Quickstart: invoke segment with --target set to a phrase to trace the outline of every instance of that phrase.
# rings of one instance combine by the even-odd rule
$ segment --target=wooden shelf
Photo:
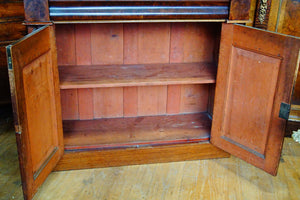
[[[101,149],[105,149],[144,146],[174,144],[193,143],[197,142],[208,141],[210,136],[211,120],[207,113],[198,113],[196,114],[183,114],[179,115],[157,116],[134,117],[126,118],[110,118],[91,120],[71,120],[63,121],[65,150]]]
[[[209,63],[182,63],[178,64],[154,64],[132,65],[101,65],[79,66],[59,66],[60,80],[60,89],[85,88],[110,87],[140,86],[159,85],[189,84],[215,83],[216,77],[216,65]]]

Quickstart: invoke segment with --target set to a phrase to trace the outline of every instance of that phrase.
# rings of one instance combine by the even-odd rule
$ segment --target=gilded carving
[[[260,1],[259,14],[258,19],[261,25],[264,21],[267,13],[268,3],[267,5],[268,1],[269,0],[262,0]]]

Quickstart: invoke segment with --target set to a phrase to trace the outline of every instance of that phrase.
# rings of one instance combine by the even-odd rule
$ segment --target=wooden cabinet
[[[99,7],[95,7],[89,1],[84,9],[94,9],[98,16],[68,16],[68,7],[60,7],[65,15],[52,17],[55,25],[45,26],[33,32],[18,42],[7,47],[12,99],[14,105],[15,123],[19,153],[24,196],[30,199],[52,170],[62,170],[188,160],[210,158],[227,157],[231,154],[241,158],[271,174],[276,175],[283,140],[285,120],[279,117],[285,115],[283,107],[290,99],[299,52],[300,43],[299,39],[238,25],[219,23],[229,18],[233,21],[244,14],[217,15],[213,13],[205,15],[220,20],[209,22],[198,14],[186,14],[187,20],[177,20],[176,16],[182,12],[181,7],[174,8],[168,18],[160,19],[164,13],[155,14],[155,9],[143,8],[141,1],[135,9],[140,9],[141,15],[149,19],[139,21],[131,14],[117,17],[115,11],[105,16]],[[32,13],[28,12],[29,25],[47,23],[47,16],[38,21]],[[51,17],[54,7],[51,3],[65,6],[64,1],[53,1],[49,1]],[[233,10],[235,1],[216,1],[216,6],[230,3]],[[193,6],[183,7],[193,12]],[[105,9],[116,9],[113,5]],[[126,9],[119,5],[124,14]],[[160,9],[171,9],[167,6]],[[188,19],[191,15],[196,19]],[[90,21],[94,17],[96,21]]]

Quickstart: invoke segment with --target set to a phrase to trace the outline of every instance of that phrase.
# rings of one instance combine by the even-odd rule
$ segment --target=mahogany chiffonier
[[[32,32],[21,40],[7,47],[9,73],[23,189],[25,199],[31,199],[51,171],[177,161],[226,157],[232,154],[276,176],[283,140],[285,124],[289,111],[289,103],[297,68],[300,44],[299,39],[243,26],[231,22],[247,22],[250,8],[250,0],[181,0],[177,1],[163,0],[118,0],[112,1],[98,0],[94,1],[84,0],[24,0],[26,23]]]

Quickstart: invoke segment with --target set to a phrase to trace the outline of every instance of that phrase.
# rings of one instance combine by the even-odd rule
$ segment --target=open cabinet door
[[[284,134],[286,120],[278,117],[285,114],[280,113],[282,103],[289,103],[298,64],[300,42],[297,38],[273,33],[243,26],[228,24],[223,24],[222,29],[220,52],[219,59],[216,92],[213,116],[211,139],[211,143],[220,148],[260,168],[273,175],[276,175],[280,157]]]
[[[63,152],[63,144],[62,125],[60,101],[59,85],[55,41],[55,37],[53,27],[43,27],[25,37],[19,41],[7,47],[8,66],[15,123],[16,134],[21,174],[23,190],[25,199],[31,199],[39,187],[44,181],[62,156]]]

